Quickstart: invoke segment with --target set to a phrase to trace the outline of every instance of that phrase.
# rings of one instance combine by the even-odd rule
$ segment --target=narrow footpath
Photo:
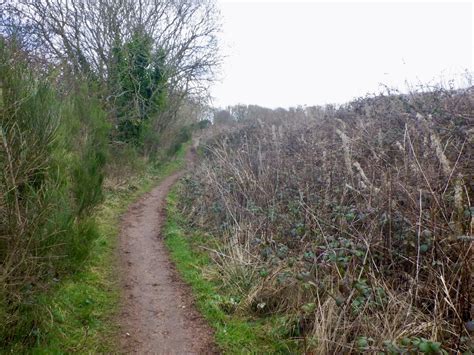
[[[191,291],[187,285],[182,282],[169,256],[163,240],[161,230],[165,220],[165,207],[167,194],[175,182],[184,175],[185,169],[169,176],[150,192],[131,205],[127,213],[122,217],[119,244],[120,269],[123,293],[122,298],[123,302],[119,318],[121,329],[120,343],[121,352],[143,354],[202,354],[217,353],[213,344],[213,332],[194,307]],[[194,149],[190,149],[186,155],[187,169],[191,169],[196,157]]]

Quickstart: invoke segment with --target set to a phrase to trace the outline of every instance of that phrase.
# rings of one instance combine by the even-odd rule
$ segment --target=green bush
[[[102,190],[102,185],[104,178],[104,169],[107,158],[109,125],[106,119],[106,115],[101,106],[100,102],[94,95],[90,93],[86,85],[82,85],[74,94],[70,96],[69,101],[65,110],[65,114],[69,119],[67,126],[70,130],[65,138],[71,137],[74,143],[68,148],[75,150],[76,160],[73,165],[72,172],[72,188],[76,201],[77,214],[81,215],[89,213],[92,208],[102,201],[103,197]],[[78,127],[75,129],[70,127]]]
[[[91,215],[92,210],[102,199],[102,185],[107,154],[107,140],[109,127],[99,101],[94,99],[94,91],[86,85],[72,87],[67,93],[53,87],[49,78],[34,72],[29,68],[24,52],[4,40],[0,44],[0,140],[0,163],[4,168],[0,178],[0,322],[0,348],[15,340],[27,344],[33,344],[42,333],[39,318],[46,314],[38,302],[38,296],[45,292],[58,280],[78,270],[88,255],[91,243],[98,235],[96,224]]]

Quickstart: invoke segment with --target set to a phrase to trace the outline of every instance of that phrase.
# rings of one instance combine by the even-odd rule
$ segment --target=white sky
[[[459,79],[464,71],[473,71],[473,2],[377,2],[261,1],[231,1],[219,0],[223,19],[223,30],[221,41],[226,58],[221,73],[221,82],[215,84],[211,92],[215,106],[224,106],[238,103],[253,104],[270,107],[282,107],[334,103],[342,103],[369,92],[378,92],[382,83],[402,90],[406,88],[405,82],[412,84],[437,82],[455,77]]]

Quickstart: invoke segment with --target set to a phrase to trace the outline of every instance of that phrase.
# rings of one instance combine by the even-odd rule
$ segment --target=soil
[[[167,194],[172,186],[186,171],[179,171],[168,177],[150,192],[131,205],[127,213],[123,215],[121,223],[121,232],[119,240],[119,254],[123,302],[119,318],[121,331],[120,344],[122,353],[153,354],[190,354],[217,353],[213,340],[213,332],[196,309],[189,286],[182,282],[169,256],[161,231],[165,218],[165,202]],[[193,165],[196,157],[194,149],[190,149],[186,157],[188,169]]]

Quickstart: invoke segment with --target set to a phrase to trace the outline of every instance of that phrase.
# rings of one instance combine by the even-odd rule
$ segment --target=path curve
[[[185,172],[179,171],[166,178],[156,187],[133,204],[122,218],[119,242],[119,256],[123,295],[123,303],[119,321],[121,328],[121,348],[123,353],[152,354],[192,354],[215,353],[215,348],[212,343],[212,331],[195,308],[189,287],[182,282],[169,256],[162,237],[161,230],[165,217],[165,202],[167,194],[172,186]],[[195,161],[195,152],[193,148],[185,155],[188,167]]]

